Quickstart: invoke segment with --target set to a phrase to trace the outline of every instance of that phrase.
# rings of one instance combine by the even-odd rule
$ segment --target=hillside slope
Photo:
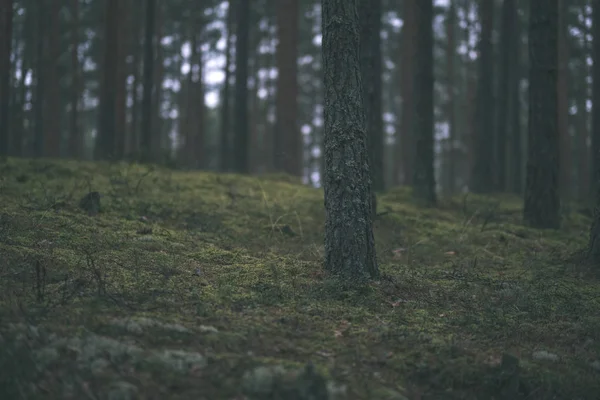
[[[586,244],[589,220],[576,212],[566,215],[563,231],[537,231],[521,226],[520,199],[468,196],[445,200],[437,209],[423,209],[411,203],[408,189],[393,190],[380,197],[375,233],[382,280],[360,287],[348,287],[322,274],[324,213],[322,191],[308,188],[283,175],[261,178],[194,172],[178,172],[135,165],[11,159],[0,165],[0,398],[89,399],[311,399],[339,398],[362,399],[597,399],[600,392],[600,283],[573,261],[573,255]],[[80,208],[80,199],[89,192],[99,192],[100,210]]]

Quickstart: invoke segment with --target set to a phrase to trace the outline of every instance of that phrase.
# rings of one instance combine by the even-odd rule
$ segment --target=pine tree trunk
[[[1,42],[0,45],[0,136],[0,156],[7,156],[9,153],[10,140],[9,125],[10,127],[9,118],[10,98],[11,94],[10,81],[12,67],[11,62],[12,34],[13,10],[13,0],[0,0],[0,19],[2,30],[0,31],[4,37],[0,37]]]
[[[494,155],[495,141],[494,134],[493,67],[493,52],[492,43],[494,3],[490,1],[484,0],[480,4],[481,33],[479,44],[479,76],[476,106],[477,110],[476,121],[476,132],[474,154],[475,160],[473,174],[472,190],[476,193],[491,193],[494,188],[494,172],[495,168]]]
[[[225,64],[224,68],[225,74],[222,92],[221,115],[220,146],[219,152],[220,166],[221,171],[225,172],[230,170],[231,148],[231,137],[229,120],[231,115],[230,110],[230,89],[231,67],[232,39],[232,35],[234,8],[233,0],[229,0],[227,19],[227,36],[225,53]]]
[[[402,60],[400,64],[401,72],[401,93],[402,101],[400,131],[396,133],[396,153],[395,162],[396,179],[397,183],[405,185],[411,185],[413,177],[414,151],[414,132],[413,127],[414,115],[413,86],[415,72],[414,68],[416,31],[417,27],[415,21],[415,9],[417,0],[404,0],[403,20],[406,21],[402,31]]]
[[[78,52],[79,46],[79,33],[80,29],[79,12],[79,0],[71,0],[72,27],[71,28],[71,74],[70,97],[71,108],[70,112],[69,149],[69,156],[72,158],[83,158],[83,142],[79,125],[79,101],[81,96],[80,69]]]
[[[415,158],[413,180],[413,193],[415,198],[428,205],[433,205],[437,202],[434,166],[434,109],[433,98],[434,82],[433,59],[433,0],[418,0],[416,9],[417,39],[416,43],[417,49],[415,60],[415,84],[413,93],[415,108],[414,126],[415,150]]]
[[[144,37],[144,56],[143,79],[143,93],[142,98],[140,143],[141,161],[149,163],[155,160],[152,153],[153,148],[152,113],[152,104],[154,80],[154,48],[156,0],[146,0],[145,30]]]
[[[361,280],[378,277],[379,273],[378,269],[372,228],[371,193],[368,150],[365,129],[365,113],[361,96],[362,90],[359,54],[359,17],[355,2],[343,0],[322,0],[322,17],[323,39],[322,43],[325,98],[324,100],[325,150],[324,190],[326,215],[325,232],[325,269],[332,274],[351,280]]]
[[[249,2],[244,0],[238,0],[236,13],[237,21],[236,49],[235,60],[236,65],[235,80],[235,98],[234,119],[235,125],[234,158],[233,163],[234,171],[238,173],[249,173],[249,138],[248,115],[248,67],[249,45],[249,21],[248,17],[250,10]]]
[[[560,228],[559,165],[558,98],[557,88],[558,76],[558,0],[531,0],[529,22],[529,55],[530,59],[529,82],[529,122],[528,126],[529,136],[527,169],[524,208],[524,221],[534,228]]]

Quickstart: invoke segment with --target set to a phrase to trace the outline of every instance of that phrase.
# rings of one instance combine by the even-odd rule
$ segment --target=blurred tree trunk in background
[[[170,140],[164,129],[164,123],[162,115],[162,107],[164,91],[162,86],[165,74],[164,61],[164,50],[161,43],[164,35],[164,2],[161,0],[156,0],[155,27],[156,35],[154,42],[155,50],[155,57],[153,61],[155,65],[152,104],[152,137],[153,135],[151,150],[155,162],[163,162],[167,161],[165,157],[170,147]]]
[[[83,141],[82,132],[79,125],[79,112],[81,93],[81,75],[78,50],[79,50],[80,14],[79,0],[71,0],[71,29],[70,33],[71,45],[71,68],[70,73],[71,77],[70,86],[70,107],[68,153],[71,158],[83,158]]]
[[[105,10],[105,28],[102,42],[104,47],[102,69],[102,77],[100,88],[100,96],[98,132],[96,142],[94,158],[100,160],[110,159],[115,157],[116,129],[117,96],[118,76],[119,38],[119,26],[120,22],[119,7],[120,0],[107,0]]]
[[[219,155],[220,153],[220,170],[224,172],[230,170],[231,165],[230,161],[231,157],[231,144],[230,119],[231,115],[230,108],[230,100],[231,60],[233,36],[232,30],[233,28],[234,0],[229,0],[228,5],[226,27],[226,39],[224,77],[223,87],[221,91],[221,121]]]
[[[600,0],[593,0],[592,29],[592,56],[593,60],[592,73],[592,120],[591,143],[591,191],[597,206],[600,204],[600,61]]]
[[[558,57],[559,63],[557,88],[558,96],[558,125],[560,145],[560,156],[559,189],[564,200],[572,199],[572,168],[571,145],[569,130],[569,69],[568,64],[569,51],[567,41],[568,32],[567,7],[568,0],[558,0],[559,8],[558,45]]]
[[[131,90],[129,95],[132,99],[131,108],[131,116],[128,139],[126,149],[126,155],[130,157],[138,154],[140,149],[140,86],[141,71],[144,47],[143,44],[143,29],[142,18],[137,17],[137,15],[143,15],[145,0],[135,0],[132,9],[132,13],[136,12],[136,16],[132,15],[131,35],[129,45],[132,56],[131,72],[132,78]]]
[[[509,136],[510,144],[510,150],[508,158],[510,189],[513,193],[523,195],[524,172],[523,165],[524,154],[523,145],[523,139],[521,115],[522,104],[521,97],[521,87],[523,63],[521,37],[523,29],[518,13],[517,3],[514,3],[511,17],[512,21],[510,37],[512,60],[510,63],[509,99],[508,100],[509,108],[508,113],[510,117],[509,128],[511,132]]]
[[[360,0],[359,5],[359,12],[361,24],[360,39],[361,74],[363,91],[363,99],[366,117],[366,130],[370,161],[370,172],[373,192],[380,192],[384,190],[383,139],[382,100],[382,52],[381,48],[382,12],[382,0]]]
[[[513,69],[511,65],[516,49],[513,49],[514,19],[516,9],[515,0],[504,0],[502,7],[499,57],[500,57],[499,69],[498,92],[498,98],[496,119],[496,144],[495,149],[496,169],[495,167],[496,176],[495,183],[497,192],[502,192],[506,191],[507,185],[507,150],[510,136],[509,127],[512,129],[510,104],[512,100],[510,93],[512,87],[510,83],[511,79],[511,73]]]
[[[433,0],[418,0],[415,11],[417,30],[414,89],[413,93],[415,109],[414,121],[415,157],[413,180],[413,195],[419,200],[429,205],[433,205],[437,202],[434,165],[434,105],[433,101],[434,79],[433,53],[434,49],[433,28]]]
[[[0,36],[0,156],[7,156],[9,153],[10,140],[9,123],[9,114],[11,91],[11,77],[12,65],[11,61],[13,20],[13,4],[12,0],[0,0],[0,32],[2,36]]]
[[[144,59],[142,109],[141,112],[141,133],[140,131],[141,140],[140,144],[141,158],[142,162],[149,162],[153,161],[153,137],[152,124],[153,120],[152,111],[152,104],[154,80],[154,50],[155,22],[156,0],[146,0],[146,6],[144,44]]]
[[[370,174],[368,165],[369,159],[365,129],[365,115],[363,102],[361,98],[362,90],[360,72],[359,45],[359,18],[356,2],[344,0],[323,0],[322,5],[323,14],[322,18],[323,36],[322,44],[324,85],[325,93],[324,105],[325,143],[324,197],[325,203],[325,269],[332,274],[351,280],[363,280],[379,276],[372,225]]]
[[[132,6],[132,0],[119,0],[118,13],[118,26],[116,78],[116,96],[115,101],[116,105],[115,126],[115,158],[119,160],[123,159],[126,153],[126,144],[128,140],[127,119],[127,81],[129,74],[129,70],[127,60],[130,53],[128,43],[132,33],[131,28],[134,16]]]
[[[302,176],[303,170],[303,139],[298,124],[298,88],[297,77],[298,71],[297,62],[298,52],[299,0],[277,0],[276,6],[277,18],[278,43],[276,51],[278,76],[277,80],[276,103],[276,128],[274,138],[274,157],[275,169],[296,176]]]
[[[529,129],[528,154],[524,209],[524,222],[535,228],[560,228],[559,162],[560,154],[559,148],[558,113],[558,80],[559,0],[531,0],[529,22],[529,55],[530,59],[529,76]]]
[[[248,72],[249,38],[249,21],[248,17],[250,9],[249,1],[243,0],[237,0],[237,8],[236,12],[237,22],[236,48],[235,61],[235,107],[234,111],[235,131],[234,149],[233,156],[233,170],[238,173],[249,173],[249,140],[248,117]]]
[[[43,157],[45,150],[45,143],[47,139],[45,134],[44,113],[44,103],[46,87],[46,77],[45,68],[46,64],[45,55],[45,51],[47,40],[47,17],[45,13],[48,8],[45,1],[39,1],[36,16],[37,27],[36,32],[36,47],[34,75],[35,77],[34,112],[34,128],[33,153],[34,157]]]
[[[592,147],[591,160],[592,168],[591,172],[592,178],[592,193],[595,199],[595,207],[590,232],[588,255],[590,259],[595,265],[597,270],[600,265],[600,61],[600,21],[600,0],[593,0],[592,7],[592,56],[593,60],[592,73],[593,86],[592,87],[592,130],[591,134]]]
[[[480,0],[479,5],[481,28],[481,33],[479,41],[479,70],[476,107],[476,131],[473,151],[474,165],[472,180],[472,190],[476,193],[491,193],[494,188],[494,172],[495,168],[494,155],[495,144],[494,125],[494,105],[493,48],[492,39],[494,16],[494,2],[486,0]]]
[[[414,152],[414,135],[413,124],[415,111],[413,97],[414,91],[413,87],[415,74],[414,66],[416,50],[415,44],[416,38],[416,34],[415,9],[417,0],[405,0],[403,3],[402,18],[404,22],[402,30],[402,54],[400,66],[402,75],[400,86],[402,102],[401,115],[400,132],[396,132],[396,142],[397,146],[395,161],[396,180],[398,184],[411,185],[413,176]]]
[[[442,174],[442,181],[450,194],[454,194],[456,187],[456,159],[455,149],[457,140],[456,135],[456,103],[455,96],[457,83],[455,73],[456,43],[455,33],[456,31],[456,9],[455,0],[450,0],[447,12],[446,26],[447,44],[446,54],[447,60],[447,73],[446,84],[448,95],[446,106],[446,111],[448,123],[448,133],[447,146],[445,153],[446,168],[444,168],[445,173]]]
[[[59,77],[59,58],[61,54],[60,27],[60,15],[62,0],[39,0],[47,2],[48,6],[49,15],[42,16],[48,22],[46,56],[42,71],[45,75],[44,108],[44,137],[45,143],[44,152],[44,156],[49,157],[60,157],[61,153],[61,119],[62,111],[61,109]]]
[[[588,149],[588,142],[590,139],[589,114],[587,103],[591,96],[591,92],[589,82],[591,75],[590,67],[587,61],[591,54],[591,44],[589,38],[592,32],[588,29],[586,29],[582,44],[583,50],[579,60],[580,70],[577,82],[578,95],[577,96],[577,120],[576,124],[577,140],[577,176],[578,200],[589,204],[590,194],[590,152]],[[592,20],[592,8],[587,6],[587,4],[583,4],[580,9],[585,16],[587,20]]]

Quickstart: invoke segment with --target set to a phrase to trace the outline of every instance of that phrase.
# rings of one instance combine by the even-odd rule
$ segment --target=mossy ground
[[[561,231],[540,231],[522,227],[519,198],[461,196],[445,200],[434,210],[412,204],[409,189],[392,190],[379,198],[380,215],[374,225],[382,279],[359,287],[336,282],[322,273],[324,214],[322,193],[283,176],[256,178],[213,173],[179,172],[136,165],[11,159],[0,165],[0,398],[91,399],[242,399],[248,372],[259,366],[279,365],[290,369],[302,367],[309,359],[328,380],[344,388],[341,399],[598,399],[600,395],[600,282],[573,257],[586,243],[590,219],[574,210],[565,213]],[[90,217],[78,207],[79,199],[91,190],[101,192],[101,213]],[[519,359],[518,371],[511,371],[510,361]]]

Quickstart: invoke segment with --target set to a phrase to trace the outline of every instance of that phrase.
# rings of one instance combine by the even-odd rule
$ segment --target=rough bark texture
[[[235,130],[234,153],[233,168],[236,173],[249,173],[249,161],[248,152],[249,141],[248,118],[248,67],[249,45],[249,14],[250,10],[249,1],[243,0],[238,0],[236,14],[237,26],[235,63],[236,67],[235,74],[235,105],[234,109],[235,121]]]
[[[10,56],[11,54],[12,40],[13,0],[4,0],[0,2],[0,26],[3,27],[1,33],[4,36],[0,45],[0,124],[0,156],[6,156],[9,152],[9,125],[10,87],[11,63]]]
[[[299,14],[299,0],[277,0],[277,15],[278,43],[276,55],[278,73],[276,99],[276,133],[274,137],[274,160],[276,169],[295,176],[303,176],[303,141],[298,125],[298,93],[297,72]]]
[[[383,151],[382,89],[382,54],[381,50],[382,8],[382,0],[359,0],[359,15],[361,16],[360,47],[361,75],[363,86],[363,99],[366,116],[366,129],[371,175],[371,183],[373,192],[379,192],[384,190]],[[373,200],[373,209],[376,213],[376,204]]]
[[[324,189],[326,217],[325,232],[325,269],[331,273],[350,280],[361,280],[379,276],[372,227],[370,173],[365,124],[365,113],[362,101],[362,88],[360,72],[359,47],[359,19],[356,0],[322,0],[322,17],[323,39],[322,44],[325,98],[324,105],[324,150],[325,154]]]
[[[558,0],[531,0],[529,22],[529,56],[530,60],[529,79],[529,120],[528,129],[529,133],[527,169],[524,208],[524,221],[535,228],[560,228],[560,206],[558,182],[559,176],[559,157],[558,102],[557,84],[558,76]]]
[[[480,0],[479,4],[481,23],[481,34],[479,44],[479,78],[477,90],[477,98],[476,133],[474,153],[475,158],[473,175],[472,190],[476,193],[488,193],[494,190],[494,121],[493,86],[493,51],[492,47],[493,15],[494,5],[492,1]]]
[[[433,93],[434,80],[433,63],[433,0],[418,0],[416,8],[416,20],[418,28],[417,43],[417,49],[415,61],[415,89],[413,94],[415,105],[414,133],[416,154],[414,166],[413,185],[413,191],[415,198],[429,205],[436,204],[436,195],[434,167],[434,116]]]

